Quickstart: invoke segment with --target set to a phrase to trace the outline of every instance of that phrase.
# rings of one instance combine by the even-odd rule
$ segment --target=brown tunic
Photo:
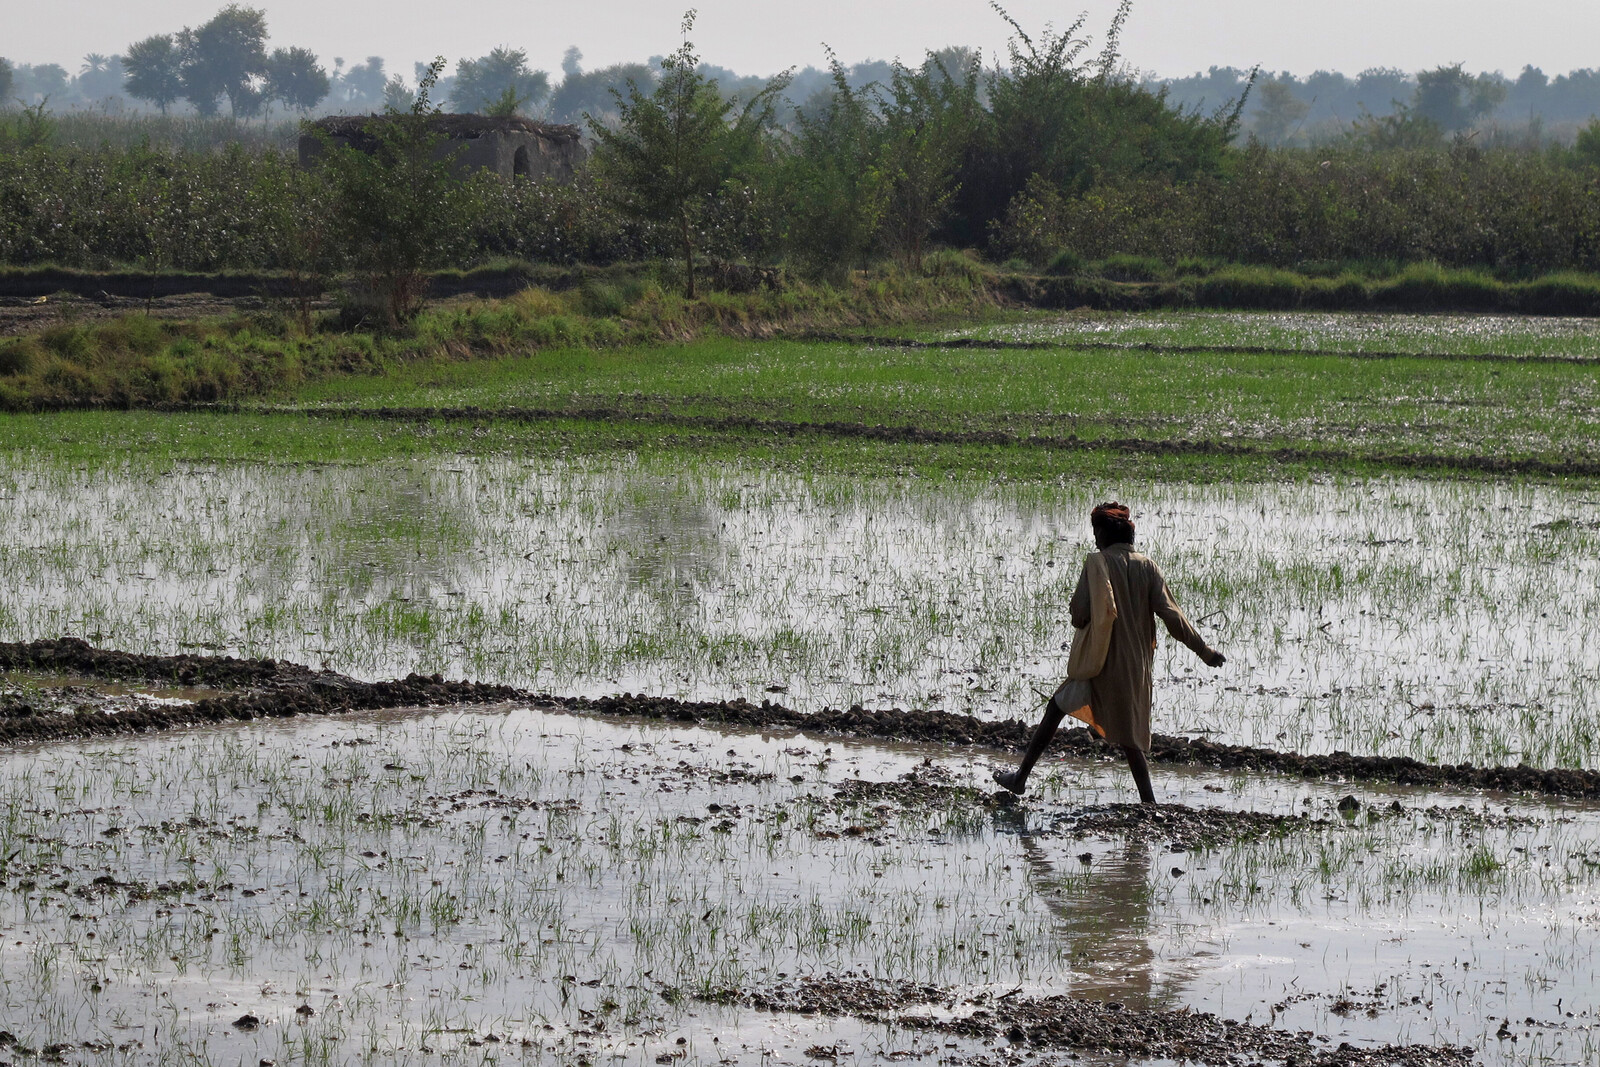
[[[1155,618],[1159,617],[1171,635],[1204,658],[1211,649],[1172,599],[1158,565],[1125,542],[1104,547],[1103,552],[1117,611],[1104,668],[1090,683],[1092,716],[1110,743],[1149,752],[1151,736],[1150,719],[1153,691],[1153,665],[1155,645]],[[1091,609],[1085,566],[1069,606],[1074,627],[1089,625]]]

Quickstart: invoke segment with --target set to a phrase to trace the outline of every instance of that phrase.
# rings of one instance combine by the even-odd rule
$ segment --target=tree
[[[1465,129],[1498,107],[1507,95],[1507,85],[1495,76],[1481,74],[1474,78],[1465,72],[1463,64],[1458,63],[1418,73],[1412,108],[1418,116],[1434,123],[1447,134]]]
[[[1098,56],[1091,56],[1082,16],[1060,33],[1049,28],[1032,37],[998,5],[991,5],[1012,28],[1007,64],[992,71],[987,80],[990,109],[962,167],[958,214],[964,226],[955,239],[975,243],[1037,173],[1065,194],[1080,193],[1102,182],[1145,176],[1181,180],[1219,172],[1250,89],[1248,80],[1239,98],[1221,103],[1211,114],[1179,110],[1168,103],[1164,90],[1152,91],[1122,73],[1117,48],[1121,27],[1130,13],[1130,0],[1122,0]]]
[[[384,87],[383,102],[385,112],[409,111],[416,102],[416,95],[405,83],[401,76],[397,74],[390,77]]]
[[[553,120],[565,122],[582,122],[589,116],[609,124],[614,118],[615,99],[631,84],[653,85],[657,74],[656,70],[644,64],[621,64],[586,73],[578,69],[567,70],[564,79],[551,95],[547,110]]]
[[[155,105],[164,115],[172,103],[183,96],[182,56],[172,34],[162,34],[149,37],[130,45],[123,61],[125,75],[124,88],[128,95]]]
[[[1353,123],[1349,136],[1353,143],[1381,151],[1437,148],[1444,141],[1444,130],[1436,121],[1403,104],[1398,104],[1392,114],[1376,116],[1364,111],[1361,117]]]
[[[122,91],[125,74],[122,56],[93,53],[85,56],[76,81],[76,86],[80,95],[87,100],[101,100],[119,95]]]
[[[0,56],[0,102],[9,101],[14,81],[14,74],[13,67],[9,60]]]
[[[866,259],[877,243],[891,181],[882,161],[884,123],[872,85],[858,90],[850,85],[845,68],[830,50],[828,63],[833,82],[832,91],[816,94],[797,114],[798,135],[786,168],[789,223],[786,243],[813,273],[840,276]]]
[[[201,114],[215,114],[219,97],[226,96],[234,116],[254,114],[260,108],[261,98],[259,80],[266,75],[267,58],[265,47],[267,32],[265,11],[230,3],[197,29],[186,28],[177,35],[177,42],[183,54],[181,73],[185,96]]]
[[[582,71],[581,64],[583,57],[581,50],[575,45],[571,45],[564,52],[561,67],[564,77],[570,77],[581,75]]]
[[[451,100],[452,107],[459,112],[484,113],[497,103],[505,111],[508,100],[513,101],[509,109],[513,113],[542,101],[549,93],[549,79],[547,73],[529,68],[525,51],[502,46],[475,60],[463,59],[458,64]]]
[[[1310,104],[1298,98],[1287,81],[1279,79],[1267,79],[1260,85],[1258,106],[1254,118],[1254,132],[1257,138],[1266,143],[1276,145],[1286,143],[1297,124],[1309,113]]]
[[[1600,117],[1590,120],[1576,135],[1573,151],[1574,156],[1581,164],[1591,167],[1600,167]]]
[[[317,61],[316,56],[305,47],[278,48],[268,57],[265,67],[264,99],[280,101],[287,107],[303,112],[310,111],[328,95],[331,85],[327,72]]]
[[[421,78],[413,105],[405,111],[391,111],[368,120],[362,131],[363,146],[344,146],[324,155],[334,206],[336,246],[345,250],[365,289],[359,295],[369,301],[383,328],[394,330],[409,322],[422,307],[428,280],[427,271],[445,261],[460,242],[464,227],[459,224],[465,189],[453,174],[451,153],[441,151],[443,137],[435,127],[440,112],[430,98],[446,60],[438,56]]]
[[[957,190],[956,169],[970,144],[979,121],[978,88],[979,61],[975,53],[948,51],[929,55],[915,71],[895,63],[887,96],[881,103],[884,132],[883,168],[889,183],[884,213],[885,232],[890,246],[911,269],[920,271],[925,241],[946,216],[950,201]]]
[[[70,79],[67,71],[58,64],[49,63],[33,65],[23,64],[14,69],[13,91],[21,98],[18,102],[24,106],[40,104],[50,99],[58,99],[68,92]]]
[[[787,82],[781,75],[743,106],[722,96],[715,81],[700,74],[698,58],[688,37],[696,16],[691,9],[682,20],[682,45],[661,63],[661,78],[649,92],[631,80],[625,93],[613,93],[619,117],[615,129],[588,115],[589,127],[597,142],[595,161],[624,215],[673,229],[682,255],[686,297],[695,298],[694,265],[701,223],[717,199],[758,158],[764,133],[772,123],[774,98]]]
[[[338,78],[337,97],[350,110],[375,110],[383,108],[388,80],[384,66],[384,58],[380,56],[368,56],[365,62],[353,65]]]

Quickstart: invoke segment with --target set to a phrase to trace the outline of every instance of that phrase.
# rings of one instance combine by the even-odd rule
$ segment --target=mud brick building
[[[430,122],[443,139],[438,149],[440,156],[452,155],[457,173],[463,175],[480,170],[490,171],[509,181],[517,177],[570,181],[587,155],[576,126],[539,123],[519,117],[501,118],[469,114],[448,114],[431,117]],[[368,125],[384,121],[384,115],[332,116],[318,120],[311,125],[321,133],[306,132],[299,138],[298,151],[301,166],[309,166],[325,152],[324,139],[335,147],[348,146],[367,151],[375,144]]]

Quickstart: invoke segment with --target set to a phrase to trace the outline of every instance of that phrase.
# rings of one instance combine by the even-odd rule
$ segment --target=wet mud
[[[526,693],[509,687],[443,680],[440,676],[411,675],[399,681],[363,682],[331,671],[316,671],[288,662],[190,655],[152,656],[97,649],[78,638],[0,644],[0,670],[39,672],[234,690],[188,703],[120,708],[113,713],[85,705],[66,715],[51,708],[46,702],[15,694],[0,708],[0,745],[146,732],[200,724],[405,707],[495,703],[528,698]]]
[[[504,686],[413,674],[399,680],[368,682],[283,661],[192,655],[154,656],[99,649],[76,637],[0,644],[0,670],[96,677],[114,681],[136,680],[233,690],[189,703],[131,707],[112,714],[85,707],[66,715],[16,693],[0,705],[0,745],[146,732],[200,724],[411,707],[514,703],[594,714],[700,725],[727,726],[1019,751],[1030,738],[1034,724],[1014,719],[995,721],[940,710],[847,708],[802,712],[768,701],[691,701],[631,694],[597,698],[565,698]],[[1600,771],[1551,768],[1426,763],[1407,757],[1360,756],[1344,752],[1310,755],[1156,734],[1149,755],[1153,763],[1329,780],[1359,780],[1429,788],[1478,789],[1581,799],[1600,798]],[[1121,760],[1121,753],[1080,728],[1059,732],[1049,752],[1088,760]]]
[[[1229,1064],[1269,1060],[1299,1067],[1453,1067],[1473,1062],[1473,1050],[1457,1046],[1405,1045],[1362,1047],[1332,1041],[1307,1031],[1293,1032],[1225,1019],[1204,1011],[1136,1009],[1122,1004],[1062,995],[1032,998],[1017,991],[966,996],[955,990],[848,975],[796,979],[752,991],[724,991],[707,999],[727,1003],[742,1003],[763,1011],[846,1016],[907,1028],[987,1040],[1003,1039],[1024,1055],[1054,1052],[1075,1052],[1214,1064]]]

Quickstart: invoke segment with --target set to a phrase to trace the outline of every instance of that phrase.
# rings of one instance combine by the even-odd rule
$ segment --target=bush
[[[1515,288],[1518,309],[1526,313],[1570,315],[1600,315],[1600,277],[1567,272],[1553,275],[1518,284]]]
[[[1062,250],[1051,260],[1046,268],[1045,273],[1054,276],[1076,275],[1084,271],[1086,264],[1082,257],[1069,250]]]
[[[1196,281],[1195,298],[1200,305],[1284,309],[1294,308],[1304,304],[1308,291],[1307,281],[1300,275],[1287,271],[1258,267],[1238,266],[1225,269]]]
[[[1125,282],[1152,282],[1161,280],[1169,274],[1166,264],[1156,257],[1120,253],[1109,256],[1096,265],[1097,273],[1110,280]]]
[[[1479,271],[1448,269],[1432,263],[1412,265],[1392,279],[1375,284],[1372,291],[1374,300],[1378,304],[1404,307],[1410,309],[1425,308],[1445,310],[1492,310],[1502,305],[1504,290],[1500,283]]]
[[[48,357],[34,338],[28,337],[19,337],[0,342],[0,376],[18,376],[30,374],[43,364]]]

